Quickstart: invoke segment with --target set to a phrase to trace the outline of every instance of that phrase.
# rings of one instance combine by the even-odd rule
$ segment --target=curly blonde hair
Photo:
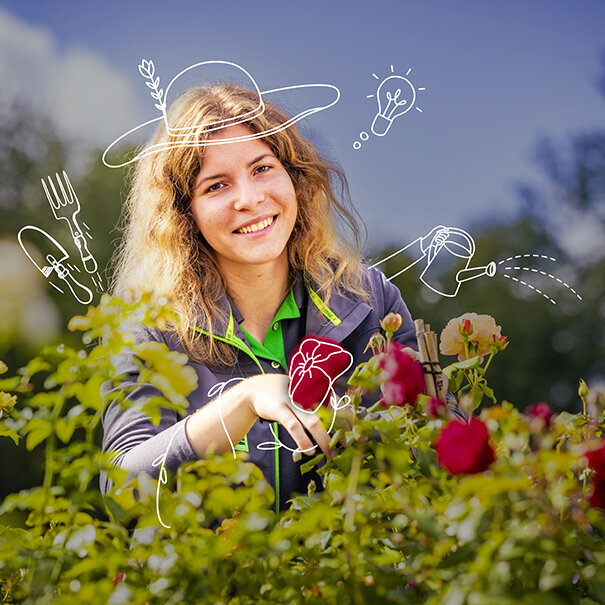
[[[211,336],[216,322],[225,322],[218,304],[226,289],[212,249],[201,235],[192,216],[191,203],[195,183],[203,162],[204,146],[194,143],[189,146],[168,147],[180,139],[161,125],[149,145],[166,144],[166,148],[139,160],[123,213],[125,224],[123,241],[114,258],[113,293],[119,296],[151,289],[159,296],[167,296],[180,319],[168,329],[175,331],[190,357],[204,364],[232,365],[236,360],[233,348]],[[290,276],[299,273],[308,278],[327,304],[333,290],[369,301],[368,286],[362,272],[359,235],[360,229],[349,200],[348,186],[342,171],[321,157],[312,144],[300,136],[295,125],[262,138],[267,144],[285,167],[293,183],[298,204],[298,214],[288,245]],[[215,84],[207,87],[189,89],[174,102],[167,115],[172,132],[194,131],[195,141],[205,141],[217,130],[208,126],[219,123],[226,126],[246,115],[252,115],[258,104],[257,93],[233,84]],[[254,133],[262,133],[287,121],[289,116],[266,101],[264,113],[242,122]],[[351,243],[338,234],[335,224],[339,219],[348,227],[353,237]],[[201,324],[210,335],[204,335],[192,327]],[[339,185],[339,197],[333,190]]]

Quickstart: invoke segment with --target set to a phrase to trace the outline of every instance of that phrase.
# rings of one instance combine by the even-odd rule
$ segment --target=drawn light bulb
[[[377,90],[376,94],[378,105],[378,112],[374,118],[371,128],[374,135],[381,136],[386,135],[395,119],[400,116],[408,112],[413,107],[416,100],[416,91],[414,87],[408,79],[402,76],[396,75],[392,75],[383,80]]]

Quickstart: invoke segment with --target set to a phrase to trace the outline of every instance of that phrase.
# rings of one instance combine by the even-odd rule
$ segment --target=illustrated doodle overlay
[[[548,277],[568,289],[581,301],[581,296],[567,283],[551,273],[533,267],[521,266],[526,261],[509,263],[518,259],[540,258],[553,262],[557,260],[550,256],[532,253],[517,255],[498,261],[492,261],[484,266],[469,267],[476,248],[474,240],[468,232],[459,228],[440,225],[431,230],[427,235],[420,237],[393,253],[375,263],[373,268],[403,253],[412,259],[401,269],[386,279],[390,281],[419,263],[426,263],[420,275],[420,279],[424,285],[437,294],[446,297],[454,297],[458,294],[461,284],[483,276],[494,277],[500,267],[502,277],[524,286],[541,295],[555,305],[555,300],[531,283],[505,272],[518,271]],[[456,270],[462,261],[464,268]]]
[[[155,102],[155,106],[162,114],[133,128],[113,141],[103,153],[102,160],[107,167],[120,168],[149,155],[168,149],[184,147],[198,147],[223,144],[260,138],[279,132],[308,116],[331,107],[338,102],[341,90],[330,84],[309,84],[295,85],[261,91],[251,74],[236,63],[220,60],[199,62],[184,69],[175,76],[164,89],[160,87],[160,78],[156,75],[154,62],[150,60],[143,60],[139,66],[139,72],[146,80],[146,84]],[[180,78],[195,75],[203,83],[211,70],[219,66],[224,72],[222,81],[244,81],[246,86],[257,94],[258,102],[256,108],[235,119],[221,120],[205,125],[202,129],[196,122],[179,128],[171,123],[166,111],[169,94],[172,88],[176,88]],[[263,114],[265,109],[265,99],[276,93],[293,92],[305,89],[315,89],[328,94],[324,102],[301,111],[281,124],[267,130],[238,137],[200,139],[200,134],[215,131],[247,121]],[[129,136],[139,134],[143,130],[162,121],[172,140],[146,146],[131,158],[123,161],[109,159],[110,153],[118,147],[125,144]]]
[[[69,262],[70,256],[62,244],[46,231],[34,225],[27,225],[20,229],[17,236],[19,244],[26,255],[55,289],[61,293],[65,293],[65,287],[81,304],[89,304],[93,298],[92,291],[74,275],[81,272],[76,265]],[[82,220],[85,230],[81,229],[78,217],[82,208],[67,174],[64,170],[62,179],[58,173],[55,174],[56,186],[51,176],[47,176],[48,184],[42,177],[41,182],[55,220],[64,220],[68,223],[72,239],[80,254],[80,262],[99,292],[103,292],[103,285],[96,260],[89,250],[86,238],[92,239],[87,225]],[[40,251],[44,259],[41,267],[37,260]]]
[[[395,119],[407,113],[413,108],[422,114],[422,110],[417,104],[417,91],[426,91],[425,87],[416,88],[408,77],[413,69],[409,68],[404,76],[394,74],[394,66],[390,64],[390,71],[392,75],[383,78],[374,94],[367,95],[367,98],[376,98],[378,107],[370,129],[373,134],[380,137],[385,136],[389,131]],[[369,136],[364,130],[359,136],[362,142],[368,140]],[[361,148],[361,144],[358,140],[353,143],[353,148],[357,150]],[[372,75],[376,80],[380,79],[378,75],[374,73]]]

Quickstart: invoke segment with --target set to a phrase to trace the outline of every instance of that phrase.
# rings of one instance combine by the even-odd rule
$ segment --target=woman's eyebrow
[[[270,152],[266,152],[257,157],[248,163],[247,167],[250,167],[256,163],[267,157],[275,158],[276,156]],[[209,176],[204,177],[198,184],[196,188],[206,181],[218,179],[223,178],[228,175],[222,173],[221,174],[217,174]]]

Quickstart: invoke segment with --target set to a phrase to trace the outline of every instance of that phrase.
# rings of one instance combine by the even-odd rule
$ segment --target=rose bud
[[[485,424],[477,418],[472,418],[468,423],[457,420],[452,420],[442,430],[435,444],[435,448],[439,463],[454,475],[466,473],[477,473],[487,470],[495,458],[494,451],[489,442],[489,433]]]
[[[526,408],[525,413],[529,420],[529,425],[531,429],[542,430],[545,428],[549,427],[552,419],[553,413],[549,405],[543,401]]]
[[[402,317],[400,314],[391,312],[392,313],[387,314],[384,318],[380,323],[382,328],[387,332],[393,333],[401,327],[402,323]]]
[[[368,344],[364,350],[364,353],[369,348],[371,348],[373,353],[379,352],[383,351],[386,344],[386,340],[385,340],[384,336],[378,333],[374,333],[369,339]]]
[[[509,345],[507,337],[503,336],[497,336],[496,334],[492,334],[492,340],[491,347],[493,352],[497,352],[502,351]]]
[[[463,319],[460,321],[459,330],[460,334],[464,336],[470,336],[473,332],[474,331],[473,326],[470,319]]]

